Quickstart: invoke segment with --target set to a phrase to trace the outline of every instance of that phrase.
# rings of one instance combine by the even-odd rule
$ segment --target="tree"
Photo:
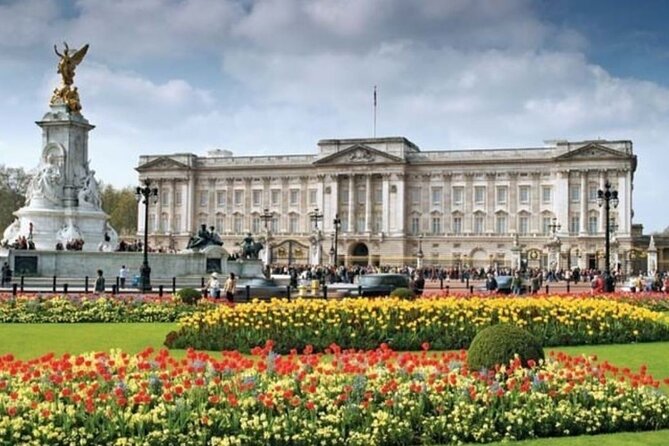
[[[15,218],[13,212],[21,208],[25,203],[25,197],[31,176],[27,174],[23,168],[17,168],[7,167],[4,165],[0,165],[0,232],[10,225]]]
[[[137,231],[137,204],[134,191],[131,187],[127,187],[120,189],[116,189],[111,185],[105,185],[102,190],[101,197],[103,210],[110,216],[110,224],[117,230],[120,235],[135,235]]]

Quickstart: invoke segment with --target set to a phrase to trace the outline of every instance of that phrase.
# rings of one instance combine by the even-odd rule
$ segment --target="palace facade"
[[[273,263],[334,263],[335,218],[340,219],[336,250],[338,263],[438,265],[443,266],[526,266],[604,268],[606,210],[596,200],[607,181],[618,194],[618,206],[610,210],[612,267],[618,265],[628,271],[634,268],[635,256],[633,214],[633,180],[637,163],[631,141],[554,141],[543,147],[479,150],[422,150],[404,137],[320,140],[316,154],[300,155],[235,156],[227,150],[214,150],[203,156],[187,153],[141,156],[137,169],[141,181],[148,179],[159,191],[158,201],[149,207],[149,234],[151,247],[182,249],[203,224],[216,229],[228,252],[235,252],[247,231],[269,247],[264,257]],[[138,234],[144,234],[144,205],[139,206]]]

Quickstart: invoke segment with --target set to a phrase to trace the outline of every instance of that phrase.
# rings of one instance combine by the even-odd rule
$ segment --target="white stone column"
[[[226,220],[226,225],[227,232],[232,233],[234,232],[234,217],[233,213],[234,207],[233,201],[234,193],[234,182],[232,178],[226,178],[225,182],[226,184]]]
[[[541,224],[540,201],[541,200],[540,191],[541,174],[538,172],[533,172],[531,175],[532,183],[530,200],[531,198],[530,208],[532,213],[530,221],[530,232],[538,235],[541,231]]]
[[[173,234],[178,232],[175,227],[175,200],[176,194],[177,184],[179,184],[176,179],[172,179],[170,183],[171,183],[171,194],[168,205],[169,212],[168,231]]]
[[[444,173],[442,177],[443,179],[443,230],[444,234],[448,234],[452,231],[451,224],[452,220],[451,209],[452,200],[451,193],[452,195],[451,174],[449,173]]]
[[[164,181],[161,179],[157,179],[155,186],[158,190],[158,198],[156,203],[154,204],[150,202],[150,206],[154,205],[153,206],[155,210],[155,217],[156,221],[154,223],[154,234],[159,233],[163,233],[165,230],[161,231],[162,213],[162,194],[164,191]]]
[[[382,230],[385,235],[388,235],[390,230],[389,218],[390,214],[390,192],[389,182],[390,174],[382,174]]]
[[[631,226],[631,213],[629,188],[631,183],[629,180],[630,172],[623,169],[617,173],[618,181],[618,195],[619,199],[618,212],[619,218],[617,219],[618,227],[618,233],[623,236],[629,234]]]
[[[464,195],[463,199],[464,203],[464,226],[463,231],[465,234],[469,234],[473,233],[473,204],[474,200],[473,193],[473,173],[467,172],[465,175],[465,180]]]
[[[580,184],[581,192],[580,215],[580,222],[579,234],[583,236],[587,234],[588,207],[588,195],[587,189],[588,185],[587,178],[588,175],[587,170],[583,170],[580,172],[581,176],[581,180]]]
[[[495,222],[495,207],[496,177],[496,173],[487,173],[485,177],[486,179],[486,233],[491,234],[496,233]]]
[[[339,211],[339,179],[338,174],[329,174],[330,192],[330,201],[329,205],[330,213],[330,217],[326,227],[331,231],[334,231],[334,226],[333,219],[338,215]]]
[[[403,172],[397,174],[397,194],[396,192],[398,210],[396,215],[397,217],[397,232],[401,233],[404,237],[406,234],[405,221],[406,209],[406,205],[407,199],[405,195],[405,175]]]
[[[507,201],[508,199],[509,219],[508,224],[510,233],[518,233],[518,196],[517,173],[513,172],[508,174],[509,176],[509,187]]]
[[[372,227],[371,223],[372,223],[372,174],[366,174],[365,177],[365,233],[371,233]]]
[[[554,212],[558,223],[569,233],[569,170],[560,170],[556,174],[554,201]]]
[[[191,233],[196,233],[196,212],[195,203],[196,199],[197,177],[195,173],[191,172],[188,177],[187,190],[186,196],[184,198],[184,209],[186,210],[185,215],[186,222],[185,231]]]
[[[355,233],[355,217],[354,219],[355,211],[355,187],[354,174],[350,173],[349,176],[348,209],[348,233]]]

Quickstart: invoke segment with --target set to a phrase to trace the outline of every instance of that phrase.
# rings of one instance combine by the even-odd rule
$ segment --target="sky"
[[[665,147],[669,139],[669,2],[661,0],[503,0],[116,0],[0,0],[0,164],[35,169],[41,149],[40,129],[34,124],[48,109],[50,94],[59,81],[53,45],[67,40],[71,47],[91,46],[76,75],[85,117],[97,127],[89,134],[89,157],[99,180],[119,187],[136,184],[139,155],[188,152],[202,155],[214,148],[231,150],[235,155],[316,153],[319,139],[369,137],[373,134],[373,87],[378,89],[377,136],[405,136],[424,150],[544,146],[545,140],[632,139],[639,160],[634,187],[634,223],[643,223],[646,233],[669,227],[669,206],[664,205],[669,187],[669,150]]]

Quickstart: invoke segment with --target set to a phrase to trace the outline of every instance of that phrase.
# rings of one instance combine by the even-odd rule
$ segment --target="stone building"
[[[553,141],[542,147],[480,150],[422,150],[404,137],[320,140],[316,154],[298,155],[236,156],[225,150],[210,151],[205,157],[187,153],[141,156],[137,169],[141,180],[149,179],[159,190],[159,200],[149,208],[149,235],[151,246],[182,249],[202,224],[215,227],[229,252],[234,252],[246,232],[250,232],[270,246],[264,256],[273,263],[333,263],[335,216],[341,221],[336,247],[338,263],[439,265],[444,266],[536,266],[568,268],[604,267],[605,210],[597,204],[597,193],[608,181],[618,193],[618,207],[611,210],[612,233],[611,264],[631,269],[633,201],[633,180],[637,162],[630,141]],[[139,206],[138,235],[144,232],[144,206]]]

